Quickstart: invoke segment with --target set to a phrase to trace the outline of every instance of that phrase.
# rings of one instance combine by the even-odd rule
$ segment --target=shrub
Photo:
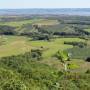
[[[42,58],[42,51],[38,49],[32,49],[31,52],[31,57],[34,58],[38,59],[38,60]]]
[[[89,69],[85,72],[88,74],[90,74],[90,69]]]
[[[90,62],[90,57],[89,57],[85,60],[88,62]]]

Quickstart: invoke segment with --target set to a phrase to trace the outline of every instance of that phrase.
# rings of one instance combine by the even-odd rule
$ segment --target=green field
[[[24,54],[26,52],[30,52],[32,48],[33,50],[34,48],[38,49],[41,49],[42,46],[44,48],[42,56],[44,60],[41,62],[47,63],[49,65],[55,65],[56,68],[60,66],[61,68],[59,61],[55,61],[53,57],[59,49],[60,50],[67,50],[69,49],[75,53],[73,57],[74,57],[76,58],[72,58],[78,62],[77,58],[76,57],[79,57],[78,51],[79,49],[76,50],[76,49],[73,51],[74,46],[72,45],[64,44],[64,42],[86,42],[86,40],[85,39],[81,39],[75,36],[74,35],[72,39],[72,36],[67,38],[68,37],[61,37],[60,39],[60,37],[56,35],[56,36],[54,34],[53,38],[55,36],[56,38],[51,39],[50,41],[44,40],[32,40],[32,38],[30,37],[25,36],[11,35],[1,35],[0,38],[0,57],[3,57],[15,55]],[[32,19],[16,21],[4,22],[0,22],[1,27],[3,25],[11,26],[15,27],[15,31],[18,33],[27,33],[31,32],[33,35],[33,32],[37,32],[43,34],[43,33],[38,31],[38,30],[31,26],[33,25],[37,25],[41,26],[42,29],[40,30],[43,30],[49,33],[51,32],[55,33],[53,32],[58,32],[62,33],[63,32],[67,34],[75,34],[73,33],[77,34],[77,33],[74,29],[74,28],[69,25],[63,24],[59,21],[56,19],[46,19],[40,18],[42,19],[38,18],[40,19],[37,18]],[[87,41],[88,46],[88,48],[90,44],[90,40]],[[86,29],[84,30],[89,32],[89,29]],[[85,52],[83,50],[83,55],[84,57],[84,53],[86,56]],[[79,59],[82,60],[82,58]],[[17,18],[16,16],[15,18]]]
[[[14,21],[10,22],[0,22],[0,25],[8,25],[17,27],[22,25],[25,24],[32,24],[45,25],[56,25],[60,23],[56,20],[52,20],[44,19],[32,19],[28,20],[16,21],[12,22]]]
[[[22,36],[2,36],[2,39],[4,42],[5,43],[0,46],[0,57],[2,57],[14,55],[25,54],[23,53],[31,51],[31,49],[44,47],[43,48],[44,50],[43,53],[43,57],[44,61],[43,59],[42,63],[46,63],[46,64],[54,66],[53,65],[55,66],[53,67],[60,69],[58,68],[62,66],[61,65],[59,61],[57,60],[55,60],[52,58],[58,50],[66,50],[74,47],[71,45],[66,45],[65,46],[64,41],[70,41],[68,42],[76,41],[81,42],[79,41],[84,42],[84,41],[83,39],[75,38],[59,38],[53,39],[50,41],[42,41],[44,40],[40,41],[32,41],[31,38],[26,37]],[[77,58],[76,60],[76,64],[78,62]],[[77,54],[76,55],[77,57]]]
[[[55,54],[59,49],[62,50],[74,47],[71,45],[64,45],[64,41],[76,41],[80,42],[81,41],[85,41],[83,39],[75,38],[61,38],[53,39],[49,42],[50,41],[42,41],[44,40],[40,41],[31,41],[31,38],[20,36],[2,36],[2,40],[4,41],[4,44],[0,46],[0,57],[6,56],[15,55],[22,53],[28,52],[29,51],[33,48],[40,48],[42,45],[45,50],[43,53],[43,57],[48,58],[49,58]]]
[[[87,29],[83,30],[90,33],[90,29]]]

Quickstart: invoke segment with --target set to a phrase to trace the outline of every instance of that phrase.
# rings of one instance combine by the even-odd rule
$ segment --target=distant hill
[[[77,15],[86,16],[90,16],[90,8],[64,8],[60,9],[0,9],[0,15],[21,15],[25,14],[23,15],[36,14],[34,15],[38,14],[42,15],[41,14],[43,15],[44,14],[52,14],[56,15],[60,14],[61,16],[61,14],[68,15]]]

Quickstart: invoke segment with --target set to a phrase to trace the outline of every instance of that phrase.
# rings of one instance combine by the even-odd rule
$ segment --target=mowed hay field
[[[32,41],[31,38],[20,36],[2,36],[1,38],[3,39],[0,39],[4,42],[1,46],[0,44],[0,57],[14,55],[16,55],[30,51],[32,48],[38,48],[43,47],[44,48],[43,55],[44,58],[49,58],[53,56],[59,49],[62,50],[70,48],[74,47],[71,45],[66,45],[65,46],[64,41],[79,41],[77,42],[81,41],[85,41],[83,39],[75,38],[60,38],[54,39],[50,41],[42,41],[44,40],[40,41],[39,40],[37,41]]]
[[[4,42],[5,43],[1,45],[0,48],[0,57],[7,56],[16,55],[26,52],[30,51],[31,47],[32,46],[28,45],[27,41],[26,43],[26,38],[17,36],[3,36],[2,38]]]

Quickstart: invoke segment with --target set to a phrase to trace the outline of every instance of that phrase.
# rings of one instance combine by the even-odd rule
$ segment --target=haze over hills
[[[62,8],[60,9],[0,9],[0,15],[20,15],[24,14],[25,15],[34,14],[38,14],[42,15],[46,14],[59,15],[63,14],[66,15],[75,15],[86,16],[90,16],[90,8]]]

